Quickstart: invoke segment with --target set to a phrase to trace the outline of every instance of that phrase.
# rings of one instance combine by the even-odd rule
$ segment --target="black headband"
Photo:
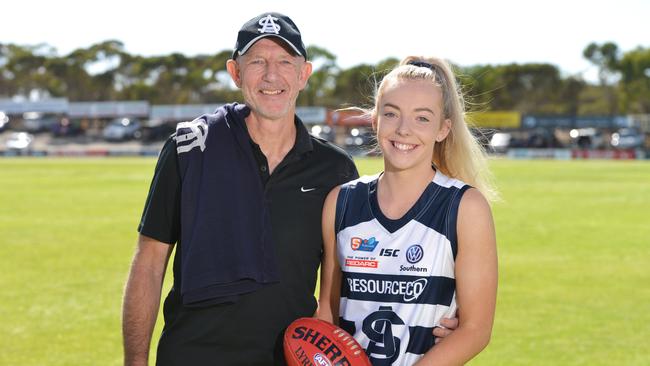
[[[428,68],[435,71],[435,65],[426,62],[413,60],[406,63],[409,65],[412,65],[418,67],[423,67]]]
[[[433,71],[435,76],[436,81],[441,84],[444,85],[445,81],[444,77],[445,75],[438,65],[429,63],[424,61],[420,61],[412,60],[407,62],[407,65],[410,65],[418,67],[422,67],[427,68]]]
[[[445,75],[438,65],[433,64],[423,61],[412,60],[407,62],[407,65],[411,65],[417,67],[422,67],[427,68],[433,71],[434,73],[435,82],[438,83],[442,90],[444,101],[448,99],[444,97],[446,93],[447,93],[445,89],[447,84],[445,80]],[[444,103],[443,107],[444,115],[445,113],[445,118],[449,118],[449,114],[448,110],[447,103]]]

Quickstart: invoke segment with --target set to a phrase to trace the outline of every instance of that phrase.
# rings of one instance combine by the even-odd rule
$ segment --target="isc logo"
[[[380,252],[380,256],[393,257],[397,257],[400,250],[398,249],[383,248]]]

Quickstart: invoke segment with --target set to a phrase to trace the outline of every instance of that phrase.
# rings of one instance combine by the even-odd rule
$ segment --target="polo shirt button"
[[[263,172],[266,172],[267,171],[267,167],[265,166],[260,166],[260,170]]]

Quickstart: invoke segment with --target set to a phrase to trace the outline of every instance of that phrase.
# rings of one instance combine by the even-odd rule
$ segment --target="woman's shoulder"
[[[464,193],[461,199],[459,209],[459,220],[465,218],[469,220],[475,220],[483,218],[490,219],[492,217],[490,204],[483,194],[478,189],[471,187],[469,187]]]
[[[343,188],[349,189],[353,189],[357,188],[361,186],[366,186],[376,181],[379,177],[381,173],[377,173],[373,175],[364,175],[356,179],[350,181],[340,186]]]
[[[436,184],[445,188],[449,188],[454,187],[459,189],[469,185],[463,181],[459,179],[450,177],[439,170],[437,170],[432,181]]]

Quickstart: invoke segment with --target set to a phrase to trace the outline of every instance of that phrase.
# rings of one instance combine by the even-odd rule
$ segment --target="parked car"
[[[369,128],[359,127],[359,128],[351,128],[348,134],[344,141],[344,149],[353,154],[358,153],[369,153],[375,145],[375,133]]]
[[[529,135],[524,131],[511,131],[507,132],[494,132],[490,138],[489,143],[487,147],[487,151],[498,153],[503,153],[507,152],[511,148],[524,148],[531,147],[529,144],[530,140]]]
[[[618,149],[628,149],[643,148],[645,141],[645,136],[642,132],[635,128],[621,128],[616,132],[612,134],[610,142],[611,146]]]
[[[73,123],[67,118],[63,118],[52,126],[52,134],[57,137],[75,136],[80,134],[82,132],[80,128],[78,123]]]
[[[4,131],[8,126],[9,121],[9,117],[2,111],[0,111],[0,132]]]
[[[58,123],[58,118],[55,116],[47,116],[42,113],[38,112],[27,112],[23,114],[23,129],[28,132],[32,133],[36,133],[50,131],[55,124]]]
[[[33,135],[26,132],[12,132],[9,136],[5,143],[7,150],[14,151],[27,151],[31,149],[31,146],[34,139]]]
[[[544,128],[537,128],[530,131],[529,132],[526,144],[531,148],[552,148],[557,147],[560,145],[555,135],[551,130]]]
[[[327,125],[320,125],[316,124],[318,125],[313,125],[311,128],[311,134],[316,137],[321,138],[325,140],[330,142],[334,142],[335,138],[335,131],[331,126]]]
[[[507,152],[508,148],[510,147],[510,143],[512,139],[512,134],[505,132],[497,132],[492,135],[489,143],[489,147],[492,152],[499,153],[503,153]]]
[[[601,131],[595,128],[582,128],[578,129],[572,129],[569,134],[572,140],[572,144],[577,147],[583,149],[592,149],[601,148],[605,147],[605,140],[603,135]]]
[[[152,119],[142,124],[141,132],[142,136],[142,141],[145,142],[163,141],[170,137],[175,131],[177,122],[168,122],[158,119]]]
[[[139,139],[142,135],[140,122],[138,120],[127,118],[118,118],[110,122],[104,129],[102,133],[105,140],[112,141],[121,141],[133,139]]]

